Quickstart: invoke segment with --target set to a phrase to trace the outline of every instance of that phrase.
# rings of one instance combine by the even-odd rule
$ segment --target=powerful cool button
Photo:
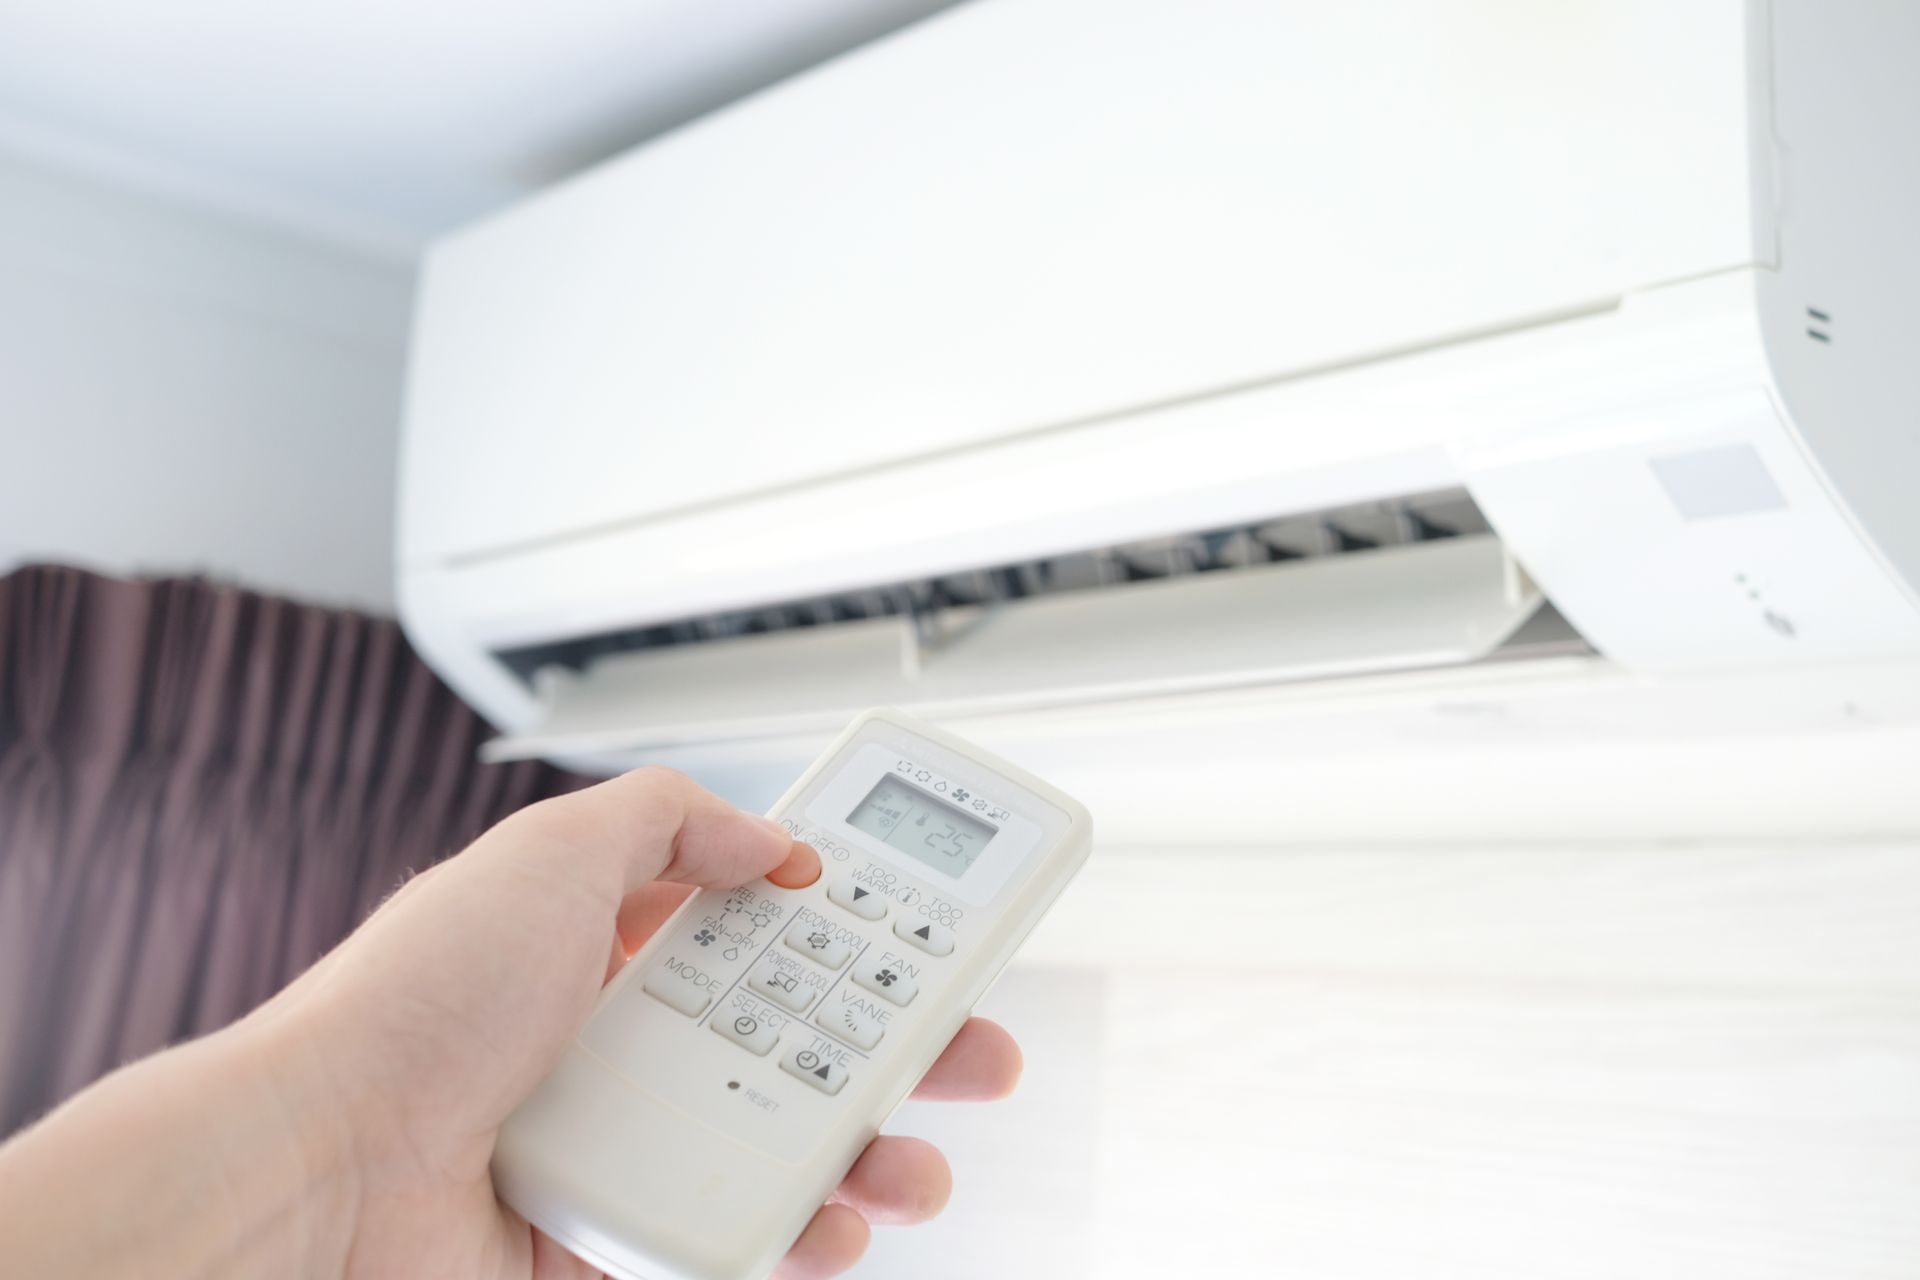
[[[790,967],[782,967],[769,959],[756,968],[747,983],[748,989],[795,1013],[802,1013],[812,1002],[817,990],[801,974],[795,971],[798,967],[796,962],[789,962]]]

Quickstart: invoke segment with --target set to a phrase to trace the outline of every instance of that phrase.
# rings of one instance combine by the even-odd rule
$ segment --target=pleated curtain
[[[359,922],[410,873],[454,852],[505,813],[583,781],[539,763],[481,766],[474,755],[488,728],[419,661],[392,620],[306,605],[197,580],[124,581],[63,567],[30,567],[0,578],[0,1137],[13,1131],[114,1066],[230,1022],[290,980]]]

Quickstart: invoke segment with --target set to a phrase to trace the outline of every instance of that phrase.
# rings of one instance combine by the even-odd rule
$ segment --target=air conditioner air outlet
[[[575,640],[578,666],[557,661],[549,648],[531,668],[539,713],[525,731],[488,745],[488,757],[641,755],[679,745],[825,730],[863,705],[895,705],[938,718],[998,712],[1048,712],[1125,701],[1374,673],[1450,667],[1498,657],[1515,638],[1562,653],[1584,647],[1563,623],[1543,614],[1544,600],[1460,495],[1437,495],[1261,525],[1187,535],[864,591],[662,627],[661,641],[617,650],[603,636]],[[898,603],[864,617],[840,616],[866,597]],[[1062,562],[1101,569],[1063,586]],[[1276,556],[1255,549],[1285,537]],[[759,631],[738,623],[741,617],[765,619]]]
[[[971,567],[912,580],[881,583],[834,593],[597,631],[494,650],[491,656],[530,685],[544,668],[580,673],[605,658],[746,637],[837,626],[883,618],[909,618],[923,636],[935,637],[965,614],[996,606],[1075,593],[1124,591],[1145,583],[1202,576],[1231,575],[1276,564],[1320,560],[1372,550],[1488,533],[1488,523],[1465,490],[1445,491],[1199,530],[1013,562]]]

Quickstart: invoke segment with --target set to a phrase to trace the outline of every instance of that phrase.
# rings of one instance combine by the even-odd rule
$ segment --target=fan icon
[[[884,969],[879,971],[874,975],[877,982],[884,987],[893,985],[898,977],[889,969]]]
[[[703,947],[710,946],[716,939],[716,935],[709,929],[703,928],[694,936],[694,942]]]

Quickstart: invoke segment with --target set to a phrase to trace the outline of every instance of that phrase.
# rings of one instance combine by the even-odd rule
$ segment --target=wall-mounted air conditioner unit
[[[1523,8],[1488,0],[1319,5],[1091,0],[976,0],[657,141],[435,246],[425,272],[405,446],[400,576],[404,619],[421,652],[502,730],[492,756],[539,755],[598,766],[667,759],[749,798],[765,794],[856,708],[887,701],[958,723],[1019,753],[1135,751],[1142,741],[1239,760],[1312,723],[1319,744],[1429,733],[1602,736],[1607,725],[1831,724],[1920,713],[1920,504],[1920,312],[1920,10],[1898,5],[1600,0]]]

